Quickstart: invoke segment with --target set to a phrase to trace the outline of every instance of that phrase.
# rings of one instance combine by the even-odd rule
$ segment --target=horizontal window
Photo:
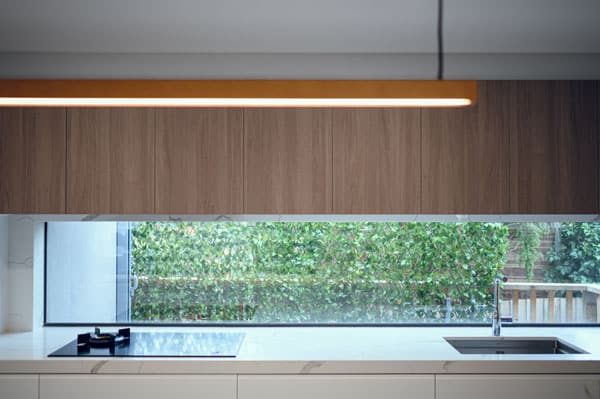
[[[46,323],[191,323],[201,325],[218,323],[255,324],[454,324],[491,323],[493,311],[493,284],[498,275],[506,277],[501,289],[501,313],[507,323],[600,323],[600,223],[560,223],[316,222],[48,222],[46,237]]]

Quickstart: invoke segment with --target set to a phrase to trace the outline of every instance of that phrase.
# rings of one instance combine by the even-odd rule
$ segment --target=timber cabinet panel
[[[344,214],[393,214],[397,213],[414,214],[419,213],[420,195],[420,164],[421,160],[420,121],[420,109],[333,109],[333,212]]]
[[[68,110],[67,147],[67,213],[120,214],[150,214],[154,212],[154,109],[140,108],[73,108]]]
[[[331,111],[316,109],[248,109],[244,111],[244,186],[245,204],[244,213],[254,214],[283,213],[323,214],[332,212],[332,180]]]
[[[584,81],[511,81],[509,95],[511,106],[509,114],[511,135],[510,139],[511,153],[511,213],[523,214],[528,213],[558,213],[593,214],[598,212],[598,155],[599,120],[598,115],[598,92],[596,82]]]
[[[160,214],[238,214],[243,212],[242,110],[238,109],[187,109],[157,109],[156,176],[156,212]]]
[[[433,108],[422,110],[422,191],[422,199],[421,214],[505,214],[510,212],[509,195],[509,133],[508,124],[509,102],[506,81],[480,82],[478,103],[472,107],[439,109]]]
[[[0,108],[0,213],[65,213],[65,108]]]

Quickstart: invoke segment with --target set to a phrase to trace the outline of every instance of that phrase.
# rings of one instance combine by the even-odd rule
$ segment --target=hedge
[[[136,224],[132,230],[132,269],[140,280],[132,304],[132,320],[197,321],[305,322],[378,322],[447,321],[448,315],[452,321],[479,320],[490,317],[491,287],[493,279],[503,267],[508,246],[508,227],[499,223],[285,223],[270,222],[252,223],[145,222]],[[452,298],[452,310],[447,316],[446,298]]]

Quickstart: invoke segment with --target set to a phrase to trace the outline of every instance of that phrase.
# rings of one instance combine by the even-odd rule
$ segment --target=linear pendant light
[[[0,106],[143,106],[160,107],[179,106],[202,107],[410,107],[442,107],[465,106],[473,104],[477,97],[477,81],[370,80],[1,80],[0,85]]]
[[[160,107],[180,106],[199,107],[459,107],[474,104],[477,98],[477,81],[443,81],[443,0],[438,0],[437,36],[438,40],[438,80],[418,80],[414,81],[400,80],[0,80],[0,106],[137,106]]]

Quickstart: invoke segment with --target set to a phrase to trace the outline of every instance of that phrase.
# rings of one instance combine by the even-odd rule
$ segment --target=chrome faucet
[[[500,283],[509,280],[505,277],[501,276],[497,276],[494,280],[494,311],[492,321],[492,332],[494,336],[500,336],[501,332],[502,323],[502,319],[500,313]]]

